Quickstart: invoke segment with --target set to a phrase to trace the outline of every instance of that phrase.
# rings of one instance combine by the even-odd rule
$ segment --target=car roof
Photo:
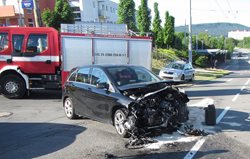
[[[105,68],[110,67],[141,67],[143,66],[133,65],[123,65],[117,64],[119,65],[113,64],[96,64],[92,65],[88,65],[80,66],[78,68],[93,67]]]

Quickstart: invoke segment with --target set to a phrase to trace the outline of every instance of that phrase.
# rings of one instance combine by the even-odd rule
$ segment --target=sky
[[[237,23],[248,26],[250,27],[250,0],[192,0],[192,23],[195,24],[205,23],[224,22]],[[175,16],[175,25],[178,26],[185,25],[185,19],[188,25],[189,15],[189,0],[148,0],[148,5],[151,10],[152,20],[154,15],[153,9],[154,3],[158,1],[160,14],[161,18],[164,23],[165,12],[169,10],[170,15]],[[136,10],[140,4],[141,0],[134,0],[136,4]],[[119,2],[119,0],[112,0],[116,2]]]

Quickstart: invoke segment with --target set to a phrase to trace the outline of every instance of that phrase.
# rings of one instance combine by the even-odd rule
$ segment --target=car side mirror
[[[96,83],[96,88],[101,89],[107,89],[108,91],[109,87],[109,84],[107,83],[98,83],[97,85]]]

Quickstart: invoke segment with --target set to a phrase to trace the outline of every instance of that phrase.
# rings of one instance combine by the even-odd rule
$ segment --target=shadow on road
[[[199,97],[203,96],[204,97],[209,96],[207,97],[216,96],[229,96],[234,95],[238,93],[239,93],[239,89],[218,89],[214,90],[187,90],[186,93],[187,93],[189,97]],[[250,92],[249,91],[246,91],[242,92],[242,94],[250,94]]]
[[[35,90],[31,91],[29,96],[26,97],[26,99],[37,100],[41,100],[45,99],[43,100],[52,99],[62,99],[62,90]]]
[[[139,159],[137,158],[142,159],[167,159],[165,158],[174,159],[179,159],[181,155],[182,156],[184,157],[183,154],[187,154],[189,152],[187,151],[181,151],[177,152],[167,152],[159,153],[147,154],[131,156],[124,156],[114,157],[114,159]],[[227,150],[215,150],[211,151],[199,151],[199,153],[205,154],[202,156],[201,157],[211,154],[220,154],[228,152]]]
[[[78,126],[62,124],[50,123],[0,123],[0,158],[9,158],[28,159],[37,157],[49,154],[55,152],[68,146],[74,142],[76,138],[76,136],[86,130],[86,128]]]

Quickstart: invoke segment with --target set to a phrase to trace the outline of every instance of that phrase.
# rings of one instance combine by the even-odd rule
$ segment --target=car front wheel
[[[117,132],[120,136],[126,138],[124,137],[128,137],[128,133],[124,126],[124,123],[126,119],[127,115],[126,116],[127,112],[125,109],[119,109],[117,110],[116,111],[113,118],[115,128]]]
[[[64,111],[67,118],[72,119],[76,119],[77,118],[77,114],[76,116],[75,112],[72,100],[70,98],[66,98],[64,102],[64,106],[63,104],[64,108]]]

